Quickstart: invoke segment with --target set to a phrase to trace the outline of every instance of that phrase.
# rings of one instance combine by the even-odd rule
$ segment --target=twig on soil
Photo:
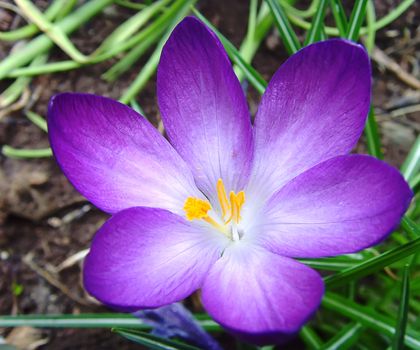
[[[393,73],[402,81],[411,87],[417,90],[420,90],[420,80],[419,80],[411,74],[406,71],[395,61],[391,58],[383,51],[377,47],[375,47],[371,55],[372,59],[379,65],[384,67]]]
[[[60,227],[63,225],[68,224],[77,219],[79,219],[82,217],[92,209],[92,207],[90,204],[86,204],[79,208],[78,208],[68,213],[61,218],[57,217],[50,217],[47,221],[50,226],[56,228]]]
[[[399,55],[403,55],[407,53],[409,51],[415,51],[418,44],[420,44],[420,36],[416,36],[416,37],[409,38],[408,40],[402,40],[398,41],[395,45],[388,48],[383,51],[388,55],[391,55],[398,52]],[[400,32],[397,29],[396,33],[398,36]]]
[[[420,103],[418,104],[406,106],[396,109],[395,109],[385,114],[395,118],[400,116],[413,113],[420,112]]]
[[[391,279],[398,281],[396,280],[398,280],[398,276],[390,269],[392,268],[386,267],[385,266],[384,271]]]
[[[74,254],[67,258],[56,267],[53,267],[54,271],[58,273],[65,269],[69,268],[73,266],[81,261],[85,258],[89,251],[89,249],[84,249]]]
[[[0,1],[0,8],[3,8],[7,10],[12,11],[21,16],[21,12],[19,8],[18,7],[14,5],[4,1]]]
[[[15,349],[35,350],[44,345],[48,344],[50,338],[42,338],[42,330],[31,327],[24,326],[22,327],[16,327],[10,332],[6,338],[6,343],[12,346],[11,348]]]
[[[19,100],[16,102],[0,110],[0,120],[4,117],[12,112],[25,108],[27,104],[30,99],[31,91],[27,88],[25,88]]]
[[[91,305],[87,300],[83,299],[76,295],[60,281],[50,273],[39,266],[33,261],[33,253],[31,252],[22,257],[22,261],[30,268],[49,283],[60,290],[61,292],[74,301],[82,305],[86,306]]]
[[[158,128],[157,128],[159,132],[163,135],[165,131],[164,128],[164,126],[162,120],[160,120],[158,124]]]

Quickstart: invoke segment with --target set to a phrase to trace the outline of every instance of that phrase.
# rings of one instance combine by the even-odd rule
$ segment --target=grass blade
[[[380,137],[378,131],[377,123],[375,119],[373,107],[371,105],[369,112],[364,132],[365,132],[366,141],[369,154],[379,159],[383,159],[383,154],[381,148],[381,142]]]
[[[246,63],[250,64],[255,54],[262,42],[267,36],[268,32],[271,28],[273,24],[273,19],[270,12],[268,5],[264,2],[263,2],[257,15],[254,21],[252,18],[253,13],[250,10],[249,22],[251,22],[248,27],[247,35],[241,44],[239,48],[239,52],[241,57]],[[242,82],[245,76],[243,70],[235,64],[234,69],[235,73],[240,81]],[[256,21],[255,25],[255,29],[252,30],[253,22]]]
[[[112,46],[117,45],[127,40],[145,25],[146,25],[148,21],[160,11],[162,11],[169,1],[167,0],[159,0],[151,5],[146,7],[128,19],[117,27],[101,44],[95,51],[95,53],[100,53],[109,50]]]
[[[397,324],[396,331],[393,339],[392,350],[404,350],[404,339],[407,326],[408,311],[409,299],[410,298],[409,293],[410,286],[409,279],[409,265],[406,265],[403,271],[403,275],[402,282],[400,298],[400,303],[398,311]]]
[[[67,315],[31,315],[1,316],[0,319],[0,327],[17,327],[26,326],[40,328],[101,328],[126,327],[147,330],[151,330],[150,326],[144,323],[139,319],[129,314],[108,313],[102,314],[99,313],[95,314],[81,314],[75,315],[71,314]]]
[[[411,239],[415,239],[418,237],[420,237],[420,228],[418,224],[417,224],[412,220],[408,217],[406,216],[402,218],[401,224],[402,228],[413,238]]]
[[[339,34],[342,37],[346,37],[347,31],[348,26],[347,19],[344,9],[340,0],[330,0],[330,4],[337,28],[338,28]]]
[[[376,31],[385,27],[394,21],[398,18],[414,4],[416,0],[404,0],[397,5],[392,11],[385,16],[380,19],[377,20],[374,25],[374,30]],[[367,30],[367,28],[363,28],[361,32],[361,34],[366,34]]]
[[[25,67],[17,68],[7,74],[7,78],[15,78],[25,76],[32,76],[52,73],[70,70],[75,69],[81,67],[81,64],[71,60],[66,60],[64,61],[52,62],[44,64],[39,66],[34,67],[28,66],[30,67]]]
[[[114,0],[117,5],[131,9],[136,10],[141,10],[149,6],[151,1],[147,1],[144,3],[138,3],[133,1],[127,0]]]
[[[27,326],[38,328],[84,328],[88,329],[93,328],[112,328],[114,327],[144,330],[149,330],[152,328],[139,319],[130,314],[108,313],[96,313],[94,314],[80,314],[76,315],[72,314],[64,315],[29,315],[7,316],[0,316],[0,328]],[[194,315],[197,319],[198,323],[207,331],[220,331],[221,327],[214,321],[207,317],[203,317],[200,315]]]
[[[245,40],[248,41],[252,42],[254,39],[256,29],[257,19],[257,11],[258,1],[256,0],[250,0],[249,10],[248,25],[246,36]]]
[[[374,48],[375,41],[376,35],[376,31],[374,26],[376,21],[376,17],[375,6],[372,0],[369,0],[367,6],[366,12],[367,26],[367,36],[365,44],[367,51],[371,54]]]
[[[42,130],[46,132],[48,132],[48,128],[46,120],[41,116],[31,111],[27,111],[26,113],[26,117],[33,123],[37,126]]]
[[[420,169],[420,136],[417,136],[417,138],[401,168],[401,171],[404,177],[407,181],[410,181],[415,175],[419,173]]]
[[[112,330],[116,333],[129,340],[153,350],[199,350],[199,348],[171,340],[162,338],[148,333],[136,330],[124,329],[115,328]]]
[[[373,27],[375,31],[377,31],[385,27],[394,21],[404,13],[410,6],[414,4],[416,0],[404,0],[390,12],[386,15],[375,22]],[[311,26],[311,23],[306,21],[302,18],[292,14],[289,11],[288,16],[292,23],[306,30],[309,30]],[[325,26],[325,33],[331,36],[340,36],[340,32],[337,28],[329,26]],[[363,26],[360,30],[360,35],[364,35],[367,34],[367,28]],[[345,35],[341,37],[348,37]]]
[[[52,155],[52,151],[50,148],[34,149],[17,149],[7,145],[2,146],[2,154],[7,157],[12,158],[20,159],[33,158],[40,158],[51,157]]]
[[[140,59],[147,50],[161,38],[167,28],[162,25],[155,31],[150,35],[145,38],[140,44],[136,46],[128,53],[118,62],[102,75],[102,78],[110,82],[114,81],[125,72],[132,67],[134,63]]]
[[[338,332],[331,340],[324,344],[320,349],[325,350],[338,350],[336,349],[345,350],[351,348],[358,340],[361,333],[364,327],[359,323],[351,323]]]
[[[303,9],[299,9],[293,6],[293,4],[297,1],[293,0],[279,0],[279,1],[285,10],[288,15],[291,14],[295,15],[295,16],[303,18],[307,18],[311,17],[316,13],[319,1],[320,0],[312,0],[308,8],[304,10]]]
[[[312,22],[311,28],[309,30],[306,37],[304,42],[304,46],[308,45],[316,41],[320,40],[324,27],[324,20],[326,8],[327,8],[328,0],[320,0],[320,2],[316,13]]]
[[[2,92],[0,96],[0,109],[4,108],[10,105],[18,99],[23,93],[32,80],[31,77],[22,76],[17,78],[13,83],[9,85],[9,87]],[[44,63],[48,60],[48,55],[44,54],[34,58],[29,67],[37,67]]]
[[[290,55],[294,53],[301,48],[300,42],[295,33],[283,9],[280,4],[277,0],[265,0],[269,6],[276,25],[279,31],[280,35],[287,50]]]
[[[11,54],[0,63],[0,79],[2,79],[8,75],[13,69],[20,67],[32,61],[37,56],[49,50],[54,45],[50,38],[44,34],[42,34],[28,43],[22,49]],[[91,0],[79,8],[74,12],[56,24],[66,34],[71,33],[99,12],[112,3],[112,0]]]
[[[352,301],[334,293],[326,293],[322,302],[322,305],[326,308],[339,313],[361,324],[366,327],[388,336],[394,336],[396,332],[395,323],[393,320],[377,312],[371,308],[364,306],[362,306]],[[404,338],[404,344],[413,349],[420,349],[420,333],[411,329],[407,329]]]
[[[167,26],[179,12],[181,8],[188,4],[187,0],[176,0],[161,16],[141,31],[127,39],[117,45],[110,46],[108,51],[102,52],[102,50],[97,49],[94,53],[89,56],[89,61],[83,64],[92,64],[102,62],[115,56],[122,52],[126,51],[143,42],[153,35],[157,30],[163,26]],[[69,70],[81,67],[81,63],[69,60],[67,61],[55,62],[33,68],[29,67],[21,68],[16,68],[2,76],[2,68],[6,69],[1,65],[5,63],[0,63],[0,79],[5,76],[10,77],[15,77],[25,75],[36,75]],[[45,42],[44,38],[48,40],[50,39],[40,35],[40,40],[34,38],[34,41],[27,45],[31,47],[29,53],[25,51],[26,54],[30,54],[32,49],[39,48],[40,43],[49,45],[45,49],[51,48],[52,42]],[[67,19],[63,28],[68,28],[67,25],[70,21],[70,15]],[[13,64],[13,62],[7,62],[6,67]],[[20,64],[22,58],[19,54],[18,60]],[[110,0],[97,0],[98,1],[112,1]],[[91,0],[93,4],[96,0]],[[63,29],[64,33],[68,29]],[[23,49],[25,50],[29,49],[27,47]]]
[[[348,39],[355,41],[357,41],[359,37],[360,33],[360,29],[364,20],[366,11],[367,1],[368,0],[356,0],[355,4],[352,11],[348,27],[347,35],[346,35]]]
[[[379,159],[383,159],[383,155],[381,147],[381,141],[380,136],[378,130],[378,126],[375,118],[373,106],[371,106],[369,112],[366,125],[364,131],[366,139],[368,151],[371,155]],[[366,13],[367,17],[367,34],[366,47],[369,54],[372,52],[374,45],[376,31],[374,27],[376,15],[373,3],[370,0],[367,5]],[[357,40],[360,30],[359,26],[358,32],[353,35],[357,38],[353,40]]]
[[[77,0],[54,0],[51,4],[45,11],[44,15],[47,19],[51,21],[57,18],[67,15],[76,4]],[[0,32],[0,41],[15,41],[25,39],[31,37],[39,32],[39,29],[34,23],[29,24],[14,30],[6,32]]]
[[[365,261],[352,267],[346,269],[334,275],[326,277],[324,280],[327,287],[330,288],[345,284],[355,279],[360,278],[382,269],[391,264],[418,252],[420,248],[420,237],[405,244],[390,250],[380,255]]]
[[[321,259],[300,259],[301,262],[315,269],[317,269],[329,271],[341,271],[345,269],[350,268],[356,265],[358,261],[350,260],[351,259],[346,260],[339,258],[323,258]]]
[[[15,0],[16,4],[18,5],[25,17],[29,19],[32,22],[41,30],[58,46],[69,56],[74,60],[81,63],[85,62],[89,59],[76,48],[64,32],[60,27],[55,25],[51,22],[48,19],[31,1],[27,0]]]
[[[307,346],[309,350],[315,350],[320,348],[322,344],[322,340],[319,337],[314,330],[307,325],[305,325],[301,330],[299,335],[303,341]]]

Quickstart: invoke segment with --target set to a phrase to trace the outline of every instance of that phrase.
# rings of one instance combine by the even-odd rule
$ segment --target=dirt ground
[[[66,259],[88,247],[94,233],[108,217],[91,206],[72,187],[61,173],[53,159],[18,160],[2,157],[0,161],[0,314],[65,313],[102,312],[107,311],[85,295],[80,282],[80,266],[78,262],[63,268],[62,264]],[[381,64],[374,62],[374,77],[373,100],[382,137],[386,161],[400,167],[420,128],[420,91],[409,85],[404,77],[399,77]],[[44,116],[48,100],[53,94],[65,91],[89,92],[117,98],[135,76],[141,66],[142,62],[115,83],[110,84],[100,79],[100,75],[111,66],[112,61],[66,73],[42,76],[33,80],[27,107]],[[377,33],[377,45],[386,61],[392,59],[400,69],[419,79],[420,73],[420,30],[416,27],[420,21],[420,3],[417,3],[397,21]],[[47,343],[38,349],[133,349],[139,347],[106,330],[66,330],[43,330],[19,334],[29,339],[46,339]],[[239,45],[246,32],[248,9],[245,1],[213,1],[199,1],[200,10],[235,44]],[[0,121],[0,143],[25,148],[40,148],[49,146],[46,134],[26,119],[21,109],[4,116]],[[72,37],[79,48],[86,53],[92,52],[109,32],[133,12],[114,6],[76,32]],[[262,45],[253,63],[256,68],[268,80],[287,56],[274,28]],[[156,125],[159,119],[155,94],[155,79],[153,78],[137,99],[149,119]],[[20,24],[10,12],[0,9],[0,31]],[[377,0],[376,4],[377,18],[384,16],[398,2]],[[255,112],[259,96],[250,89],[249,96],[251,111]],[[10,48],[10,44],[0,43],[0,60],[6,56]],[[58,60],[65,59],[65,55],[55,49],[51,59]],[[11,330],[0,329],[0,335],[10,336]],[[356,151],[366,152],[362,139]],[[0,90],[6,86],[6,82],[0,82]],[[46,1],[36,1],[42,7]],[[297,340],[294,349],[300,347]]]

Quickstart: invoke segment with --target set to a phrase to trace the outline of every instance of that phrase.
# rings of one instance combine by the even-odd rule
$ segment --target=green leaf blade
[[[327,288],[329,288],[345,284],[355,279],[360,278],[382,269],[387,266],[393,263],[403,259],[417,252],[420,248],[420,237],[405,244],[390,250],[380,255],[365,261],[352,267],[346,269],[334,275],[326,277],[324,280]]]
[[[266,0],[266,2],[269,6],[274,19],[276,25],[283,40],[283,42],[289,54],[293,54],[301,48],[301,45],[298,38],[291,25],[282,7],[278,1],[274,0]]]
[[[408,314],[408,310],[410,295],[409,291],[410,289],[410,284],[409,273],[410,269],[408,263],[403,270],[403,274],[401,290],[400,299],[400,303],[398,311],[397,324],[392,346],[392,350],[404,350],[404,341],[407,325]]]
[[[113,331],[118,334],[127,339],[141,345],[145,346],[149,349],[156,350],[199,350],[199,348],[185,344],[175,341],[163,338],[144,332],[136,330],[114,328]]]

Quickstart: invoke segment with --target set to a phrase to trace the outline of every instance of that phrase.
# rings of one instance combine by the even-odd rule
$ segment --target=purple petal
[[[243,242],[239,242],[229,246],[224,252],[222,258],[215,263],[204,283],[202,290],[202,297],[203,305],[212,317],[224,327],[237,334],[245,340],[258,344],[282,342],[285,336],[297,332],[300,328],[312,315],[318,307],[322,297],[324,288],[322,280],[318,273],[304,265],[291,259],[277,255]]]
[[[53,97],[50,102],[48,120],[50,143],[56,158],[64,173],[78,190],[90,201],[103,210],[112,213],[129,207],[138,206],[158,207],[170,210],[176,213],[183,213],[183,206],[187,196],[200,196],[188,167],[166,140],[159,134],[155,128],[140,115],[121,103],[102,97],[93,95],[65,93]]]
[[[137,312],[133,314],[147,324],[153,327],[152,334],[165,338],[180,338],[195,345],[204,350],[222,350],[221,346],[216,341],[216,340],[205,331],[195,318],[193,314],[181,303],[175,303],[155,309],[148,309]]]
[[[138,207],[124,210],[116,214],[104,224],[95,236],[84,266],[84,285],[88,292],[102,302],[117,308],[125,309],[154,308],[175,302],[183,299],[200,287],[209,269],[220,256],[227,240],[223,235],[192,224],[181,217],[164,210],[150,208]]]
[[[359,45],[348,41],[333,39],[308,46],[299,51],[288,59],[274,75],[263,97],[255,119],[255,160],[248,193],[257,191],[262,199],[267,199],[284,184],[294,177],[318,163],[335,156],[346,154],[354,147],[363,129],[368,111],[371,91],[371,76],[369,59],[365,50]]]
[[[158,70],[157,85],[159,104],[165,128],[172,144],[192,169],[198,187],[213,200],[217,179],[222,178],[228,192],[242,190],[248,177],[252,155],[252,135],[250,118],[245,97],[222,45],[215,35],[197,19],[188,16],[176,27],[163,49]]]
[[[286,256],[307,258],[329,256],[355,252],[376,244],[386,238],[395,228],[409,205],[413,193],[399,172],[389,165],[370,156],[356,155],[348,155],[334,158],[317,165],[294,179],[279,191],[269,200],[263,213],[262,224],[252,230],[254,234],[249,235],[248,239],[255,240],[271,251]]]

